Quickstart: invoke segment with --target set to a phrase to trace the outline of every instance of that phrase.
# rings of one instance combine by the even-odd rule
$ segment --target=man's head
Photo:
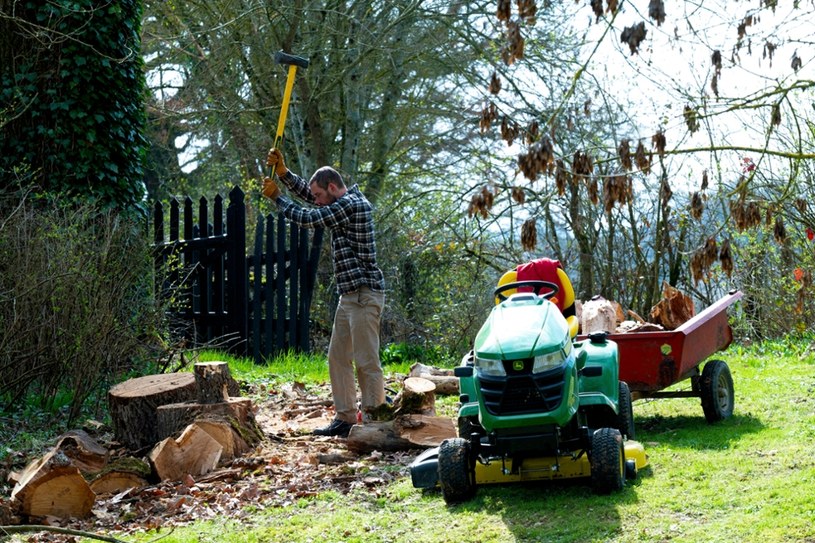
[[[317,205],[329,205],[345,194],[347,189],[341,175],[331,167],[325,166],[317,170],[312,176],[309,183],[310,191],[314,195]]]

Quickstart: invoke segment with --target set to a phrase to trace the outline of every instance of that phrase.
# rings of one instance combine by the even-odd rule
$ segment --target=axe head
[[[293,65],[298,66],[302,68],[308,68],[309,64],[309,59],[285,53],[282,50],[275,53],[274,60],[277,64],[289,65]]]

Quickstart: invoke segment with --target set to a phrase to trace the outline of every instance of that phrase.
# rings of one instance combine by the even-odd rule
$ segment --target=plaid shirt
[[[384,277],[376,262],[376,253],[372,212],[372,206],[356,185],[352,185],[345,194],[330,205],[313,208],[302,208],[283,195],[276,200],[280,212],[292,222],[306,228],[327,227],[331,232],[331,239],[333,266],[338,290],[341,295],[356,291],[365,286],[377,291],[385,291]],[[315,200],[306,181],[290,171],[280,180],[296,195],[307,202],[314,203]]]

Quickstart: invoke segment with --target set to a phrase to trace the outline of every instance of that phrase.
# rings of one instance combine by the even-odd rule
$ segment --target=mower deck
[[[577,458],[567,455],[556,457],[526,458],[517,470],[513,470],[512,459],[501,460],[496,458],[487,465],[476,461],[475,470],[475,483],[479,485],[537,481],[542,480],[562,480],[576,478],[591,477],[591,468],[587,455],[583,454]],[[426,451],[417,458],[410,467],[414,488],[434,488],[438,483],[438,447]],[[648,458],[641,443],[629,440],[624,443],[625,456],[627,463],[633,462],[636,472],[648,465]]]

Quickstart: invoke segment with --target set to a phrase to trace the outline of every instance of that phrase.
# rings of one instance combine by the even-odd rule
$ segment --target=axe
[[[293,88],[297,67],[308,68],[309,64],[309,60],[305,58],[285,53],[281,50],[276,53],[274,57],[275,63],[288,66],[288,73],[276,134],[273,146],[276,149],[282,140],[287,114],[289,104]]]

